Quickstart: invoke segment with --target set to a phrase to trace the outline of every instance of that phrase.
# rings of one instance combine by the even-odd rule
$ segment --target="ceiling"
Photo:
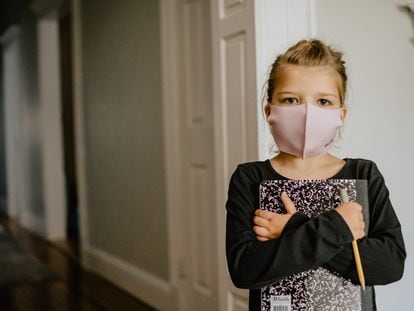
[[[21,22],[22,17],[26,6],[27,8],[31,0],[0,0],[0,36],[10,25]]]

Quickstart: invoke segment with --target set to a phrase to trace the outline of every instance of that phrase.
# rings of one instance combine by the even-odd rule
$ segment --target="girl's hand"
[[[347,224],[352,233],[355,240],[362,239],[365,235],[364,229],[365,225],[363,218],[362,209],[361,205],[355,202],[348,202],[343,204],[336,208],[336,210],[343,218]]]
[[[259,241],[265,241],[278,238],[281,234],[286,224],[292,216],[297,211],[293,203],[285,192],[282,192],[281,197],[282,202],[288,214],[280,214],[264,210],[258,209],[254,212],[256,216],[253,219],[255,225],[253,229],[256,234]]]

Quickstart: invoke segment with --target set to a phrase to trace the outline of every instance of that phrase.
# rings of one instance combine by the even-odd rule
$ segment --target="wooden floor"
[[[16,222],[0,216],[0,222],[21,245],[53,270],[60,276],[61,280],[51,282],[26,284],[10,287],[0,287],[0,311],[17,310],[57,310],[61,311],[70,310],[124,310],[153,311],[156,310],[146,305],[104,279],[93,273],[83,270],[80,265],[76,248],[67,243],[50,243],[35,235],[21,228]]]

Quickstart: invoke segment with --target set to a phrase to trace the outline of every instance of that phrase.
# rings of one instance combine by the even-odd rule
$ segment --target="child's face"
[[[321,66],[312,66],[312,67],[297,65],[290,65],[280,71],[277,81],[277,86],[274,92],[271,104],[274,105],[289,106],[298,105],[306,103],[310,103],[326,109],[336,109],[341,108],[341,99],[338,86],[338,81],[334,74],[329,68]],[[341,110],[341,118],[344,119],[347,110],[343,106]],[[268,104],[265,110],[267,117],[270,110]]]

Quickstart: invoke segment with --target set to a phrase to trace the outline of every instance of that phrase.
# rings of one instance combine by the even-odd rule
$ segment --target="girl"
[[[389,199],[389,194],[383,178],[375,163],[366,159],[337,158],[328,152],[346,116],[345,98],[347,77],[341,54],[318,40],[303,40],[290,48],[273,62],[267,85],[267,103],[264,110],[271,131],[279,150],[278,154],[269,160],[239,164],[230,180],[227,203],[226,246],[227,264],[232,281],[236,287],[249,289],[249,311],[261,310],[261,288],[294,274],[323,266],[355,284],[359,284],[351,242],[357,240],[368,289],[372,290],[371,301],[365,302],[375,310],[375,297],[372,286],[394,282],[402,277],[406,255],[400,224]],[[360,204],[355,202],[343,203],[338,207],[311,218],[296,210],[295,205],[285,192],[280,197],[287,213],[281,214],[259,209],[259,187],[263,180],[324,180],[329,179],[360,179],[367,180],[369,211],[369,228],[366,237],[364,231],[365,225]]]

